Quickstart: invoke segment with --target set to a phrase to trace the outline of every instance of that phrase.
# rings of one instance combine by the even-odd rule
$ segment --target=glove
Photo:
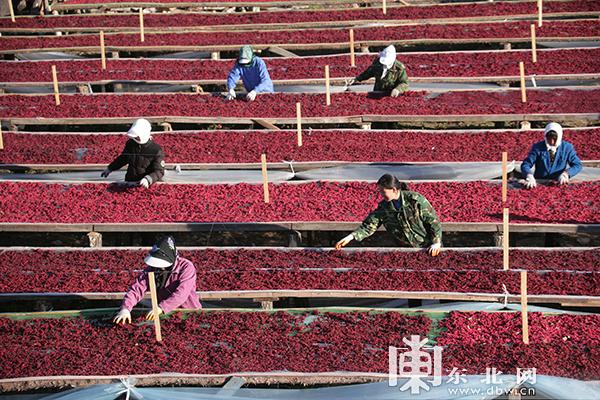
[[[526,178],[525,185],[526,188],[529,189],[535,188],[537,185],[536,181],[533,175],[532,174],[528,174]]]
[[[159,307],[157,307],[157,313],[155,316],[154,310],[149,311],[146,316],[146,320],[153,320],[160,315],[163,314],[163,310]]]
[[[399,96],[400,95],[400,91],[397,89],[393,89],[391,92],[391,97],[395,97],[394,98]]]
[[[433,257],[435,257],[439,255],[441,250],[441,243],[433,243],[429,248],[428,253]]]
[[[335,248],[336,250],[340,250],[341,248],[345,246],[353,240],[354,238],[352,234],[350,234],[348,235],[336,243]]]
[[[248,93],[247,92],[246,99],[248,101],[254,101],[256,97],[257,93],[253,90]]]
[[[145,177],[139,181],[139,186],[143,187],[147,189],[149,188],[150,184],[149,180]]]
[[[121,324],[131,323],[131,315],[129,310],[122,308],[119,312],[114,318],[113,321],[116,324],[123,323]]]
[[[236,94],[234,88],[230,89],[227,95],[227,100],[231,101],[236,99]]]
[[[565,171],[559,176],[558,181],[560,185],[565,185],[569,183],[569,176],[567,172]]]
[[[111,170],[107,168],[108,169],[106,169],[101,173],[101,177],[104,178],[108,177],[111,172],[112,172]]]

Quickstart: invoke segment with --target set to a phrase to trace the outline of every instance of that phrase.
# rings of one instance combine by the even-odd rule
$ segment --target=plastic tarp
[[[342,181],[371,181],[375,182],[384,174],[388,173],[396,176],[401,180],[451,180],[455,181],[488,180],[501,177],[502,173],[502,163],[436,163],[435,164],[393,165],[388,164],[360,165],[348,165],[344,166],[311,170],[297,173],[296,177],[303,180]],[[514,161],[508,164],[508,173],[514,171]]]
[[[106,385],[96,385],[85,388],[66,391],[40,398],[44,400],[71,400],[83,398],[93,400],[112,400],[124,395],[126,399],[160,400],[165,399],[197,400],[206,399],[217,400],[236,399],[240,400],[251,399],[278,400],[305,400],[322,399],[335,400],[339,399],[356,400],[368,398],[374,400],[397,400],[408,399],[431,400],[477,400],[504,397],[515,387],[533,388],[536,392],[535,396],[526,398],[540,398],[590,400],[600,399],[600,388],[596,384],[565,378],[537,375],[534,382],[527,381],[518,385],[517,376],[501,374],[497,383],[486,382],[486,375],[461,375],[459,383],[447,376],[442,377],[441,384],[430,383],[431,377],[423,379],[429,390],[421,389],[416,394],[412,394],[410,389],[403,386],[409,382],[409,378],[399,378],[396,385],[392,386],[386,381],[381,382],[317,388],[291,389],[211,388],[190,387],[174,388],[138,388],[124,378],[120,383]]]
[[[584,166],[582,170],[574,177],[570,180],[577,181],[596,181],[600,180],[600,168],[590,167],[586,167]],[[520,164],[516,167],[516,171],[522,174]]]
[[[87,57],[78,56],[73,54],[61,52],[35,52],[31,53],[24,53],[16,54],[15,57],[18,60],[34,61],[43,60],[61,60],[80,59],[84,59]]]
[[[183,170],[179,172],[171,170],[166,170],[163,178],[163,182],[176,184],[176,183],[201,184],[227,184],[248,183],[255,184],[262,183],[262,174],[260,170]],[[9,181],[21,180],[63,182],[70,183],[93,182],[106,183],[123,182],[125,177],[126,171],[121,170],[112,172],[108,178],[102,178],[99,171],[72,172],[58,173],[34,174],[23,174],[19,173],[11,174],[0,174],[0,180],[11,180]],[[294,175],[290,172],[282,171],[269,171],[268,176],[269,182],[284,182],[293,178]]]

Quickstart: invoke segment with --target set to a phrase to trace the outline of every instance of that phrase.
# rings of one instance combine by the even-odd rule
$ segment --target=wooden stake
[[[522,320],[522,324],[523,344],[529,344],[528,316],[527,305],[527,271],[521,271],[521,302]]]
[[[4,149],[3,140],[3,136],[2,131],[1,120],[0,122],[0,150],[3,150]]]
[[[102,70],[106,70],[106,59],[105,46],[104,35],[104,31],[100,31],[100,38],[101,56],[102,66]]]
[[[527,102],[526,92],[525,79],[524,63],[523,62],[519,62],[520,80],[522,100],[523,103]]]
[[[325,74],[326,94],[326,104],[328,107],[331,103],[330,83],[330,72],[329,65],[325,65]]]
[[[55,103],[57,106],[60,105],[60,98],[58,84],[56,66],[52,64],[51,68],[52,72],[53,84],[54,89]]]
[[[535,24],[531,24],[531,32],[532,52],[532,61],[533,63],[537,63],[537,53],[536,34],[536,29]]]
[[[298,147],[301,147],[303,143],[302,140],[302,136],[301,115],[301,103],[296,103],[297,121],[297,143]]]
[[[388,14],[387,13],[387,5],[386,0],[383,0],[382,5],[382,10],[384,15]]]
[[[542,27],[542,11],[543,5],[542,0],[538,0],[537,2],[538,8],[538,27]]]
[[[143,42],[144,42],[145,38],[144,37],[144,23],[143,10],[141,7],[139,10],[139,14],[140,32],[140,41]]]
[[[349,33],[350,41],[350,59],[351,67],[355,67],[356,66],[355,62],[354,43],[354,30],[352,29],[351,28]]]
[[[502,152],[502,200],[503,204],[505,204],[507,200],[507,152]]]
[[[503,239],[502,243],[503,249],[503,270],[509,270],[509,209],[504,207],[503,212]]]
[[[261,154],[261,166],[263,182],[264,196],[264,200],[265,204],[270,202],[269,191],[268,182],[267,169],[266,158],[266,154],[262,153],[264,154]]]
[[[16,22],[15,17],[12,1],[13,0],[7,0],[10,14],[11,18],[11,20],[13,23]]]
[[[148,277],[151,295],[152,307],[155,316],[154,321],[156,339],[158,342],[162,341],[161,329],[160,324],[160,319],[157,311],[158,309],[158,304],[156,286],[154,272],[149,272]]]

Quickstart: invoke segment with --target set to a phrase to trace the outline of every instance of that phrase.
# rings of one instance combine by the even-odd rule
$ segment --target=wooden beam
[[[272,46],[266,49],[270,51],[271,52],[277,54],[283,57],[297,58],[301,57],[296,54],[281,47],[277,46]]]
[[[265,128],[272,130],[280,130],[280,128],[279,128],[269,121],[264,119],[262,119],[256,118],[258,119],[253,119],[254,122],[260,125]]]

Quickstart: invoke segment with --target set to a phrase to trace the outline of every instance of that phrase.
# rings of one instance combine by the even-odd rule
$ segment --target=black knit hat
[[[144,260],[146,264],[152,267],[163,269],[169,268],[175,263],[177,256],[177,252],[174,240],[171,236],[166,236],[168,237],[161,238],[153,247]]]

